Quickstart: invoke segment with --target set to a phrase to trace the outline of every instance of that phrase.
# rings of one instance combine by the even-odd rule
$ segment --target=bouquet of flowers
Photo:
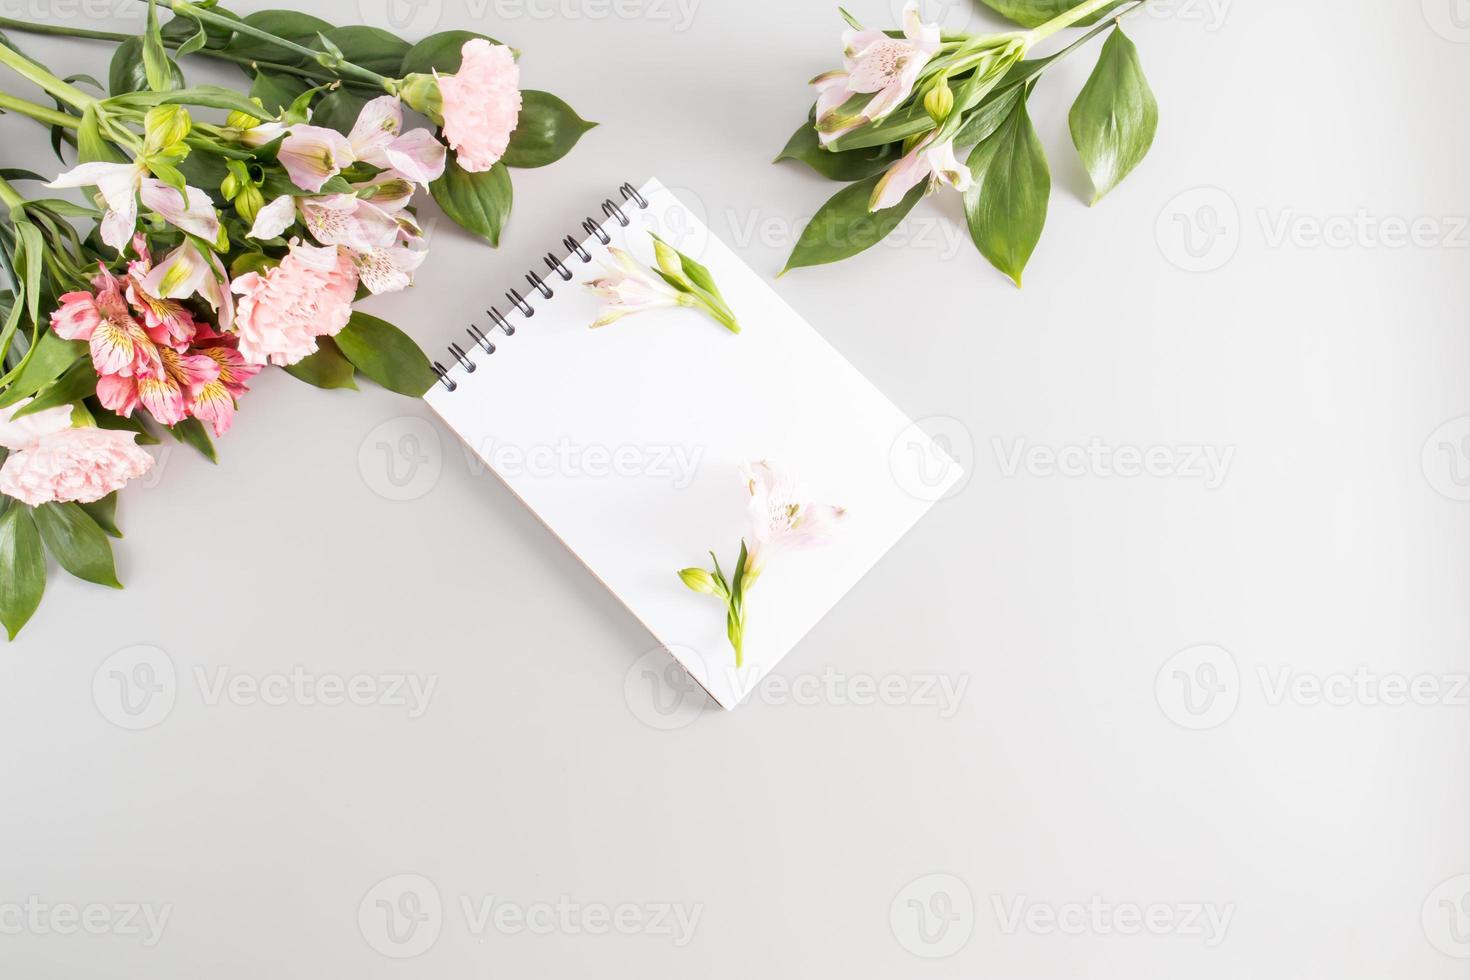
[[[407,288],[427,249],[411,200],[424,187],[455,222],[496,245],[511,207],[510,166],[542,166],[565,155],[589,126],[553,95],[521,90],[515,51],[487,37],[452,30],[412,45],[374,27],[341,27],[292,11],[264,11],[241,18],[210,3],[171,2],[175,18],[160,25],[153,0],[148,0],[147,30],[140,38],[2,20],[10,28],[115,41],[107,88],[84,75],[61,78],[0,37],[0,63],[45,93],[51,105],[0,93],[0,108],[46,125],[59,158],[74,148],[76,162],[53,180],[25,171],[0,168],[0,262],[12,285],[0,300],[0,621],[13,639],[42,600],[49,552],[65,570],[88,581],[119,588],[109,537],[117,537],[116,492],[154,464],[142,445],[157,443],[159,429],[215,459],[213,440],[227,433],[252,377],[271,364],[318,388],[355,388],[358,374],[405,396],[421,396],[436,378],[418,345],[391,324],[353,308],[358,298]],[[177,59],[188,54],[236,63],[250,76],[249,94],[214,85],[187,85]],[[85,190],[86,203],[20,192],[29,183]],[[406,127],[404,105],[428,119],[429,127]]]
[[[1018,284],[1045,224],[1051,181],[1046,157],[1027,111],[1027,100],[1046,70],[1100,33],[1110,31],[1096,66],[1068,115],[1072,139],[1095,185],[1094,204],[1136,167],[1150,149],[1157,125],[1157,105],[1140,66],[1135,47],[1122,31],[1120,19],[1141,9],[1147,0],[984,0],[991,8],[1030,29],[992,34],[943,34],[936,25],[922,23],[916,0],[904,7],[902,31],[865,30],[845,10],[844,67],[813,78],[816,105],[776,160],[799,159],[827,178],[849,183],[819,210],[799,238],[784,270],[839,261],[871,247],[892,231],[925,194],[943,185],[962,193],[971,237],[982,256]],[[1036,46],[1066,28],[1098,24],[1061,50],[1044,58],[1027,58]],[[963,164],[956,151],[971,147]]]

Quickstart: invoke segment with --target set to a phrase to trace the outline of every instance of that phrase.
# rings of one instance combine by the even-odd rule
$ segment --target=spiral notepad
[[[436,366],[441,379],[426,399],[438,414],[719,703],[730,709],[800,640],[959,477],[958,467],[788,306],[665,187],[652,180],[638,189],[626,183],[554,251],[471,324]],[[681,567],[707,566],[712,548],[730,570],[749,521],[741,463],[761,459],[777,461],[797,475],[808,499],[847,508],[836,537],[823,546],[776,555],[748,597],[744,666],[736,670],[721,601],[689,591],[675,574]],[[652,231],[707,267],[743,326],[736,336],[691,309],[667,308],[633,315],[593,331],[601,301],[585,286],[616,246],[653,265]],[[881,612],[901,619],[901,607]]]

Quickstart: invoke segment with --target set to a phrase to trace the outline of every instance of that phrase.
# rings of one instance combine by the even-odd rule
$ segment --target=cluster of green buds
[[[264,196],[261,188],[264,176],[259,167],[253,167],[257,175],[252,175],[252,165],[244,161],[229,158],[226,163],[229,172],[220,185],[220,192],[232,205],[241,218],[248,223],[253,223],[259,211],[265,204]]]
[[[191,116],[182,105],[164,104],[149,109],[144,117],[144,139],[139,161],[157,178],[183,192],[184,178],[176,166],[187,157],[190,149],[185,140],[192,128]]]
[[[707,268],[671,246],[657,235],[652,234],[657,266],[656,272],[666,283],[678,292],[680,305],[692,306],[702,311],[732,333],[740,333],[740,327],[733,311],[720,292]]]

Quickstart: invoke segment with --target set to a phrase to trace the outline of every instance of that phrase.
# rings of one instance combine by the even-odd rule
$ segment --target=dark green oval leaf
[[[380,28],[367,25],[351,25],[322,31],[323,36],[340,50],[345,60],[383,75],[396,76],[404,58],[411,48],[409,43]],[[308,45],[319,50],[325,49],[320,38],[316,38]]]
[[[549,93],[535,90],[522,90],[523,103],[516,126],[510,137],[508,147],[501,160],[509,167],[532,168],[547,165],[563,157],[578,141],[584,133],[598,124],[581,119],[563,100]]]
[[[42,388],[32,401],[16,411],[13,417],[18,418],[51,408],[76,402],[93,394],[96,388],[97,376],[89,358],[78,361],[65,371],[48,387]]]
[[[149,87],[143,55],[143,38],[133,36],[118,45],[111,60],[108,73],[108,91],[113,96],[135,92],[147,91]],[[177,64],[170,57],[167,61],[172,79],[171,89],[184,88],[184,77]]]
[[[508,172],[503,163],[497,163],[488,171],[469,173],[459,167],[454,152],[449,152],[444,174],[430,184],[431,194],[445,214],[465,229],[483,238],[493,246],[498,246],[501,233],[510,213],[512,201],[512,188]]]
[[[843,182],[857,181],[880,173],[899,158],[901,146],[897,143],[835,152],[821,148],[818,136],[812,124],[808,120],[799,127],[774,161],[796,160],[804,163],[826,178]]]
[[[20,373],[0,398],[0,407],[8,406],[34,393],[57,378],[86,354],[88,347],[86,342],[65,340],[48,328],[41,335],[34,350]]]
[[[16,501],[5,498],[0,501],[0,562],[0,622],[5,626],[9,639],[13,640],[38,607],[45,587],[46,569],[41,540],[33,519],[31,509]]]
[[[412,397],[421,397],[438,379],[426,355],[413,340],[392,324],[362,312],[354,311],[347,325],[336,335],[335,340],[342,353],[363,374],[385,388]]]
[[[328,93],[313,108],[311,120],[312,124],[333,129],[345,135],[350,132],[366,102],[364,98],[345,88],[341,88]]]
[[[895,206],[873,213],[868,208],[873,191],[881,177],[880,173],[844,188],[827,201],[803,230],[781,274],[795,268],[835,262],[860,253],[884,238],[897,226],[923,195],[924,183],[917,185]]]
[[[1032,28],[1040,25],[1079,5],[1085,0],[982,0],[986,5],[1003,16],[1025,27]],[[1087,26],[1103,20],[1109,12],[1130,0],[1119,0],[1100,11],[1078,21],[1075,26]]]
[[[212,440],[206,427],[198,418],[187,418],[167,430],[180,442],[193,447],[212,463],[218,463],[218,456]]]
[[[263,107],[271,113],[278,113],[291,105],[293,101],[310,87],[310,83],[301,77],[278,72],[259,71],[253,78],[249,92],[250,97],[260,99]]]
[[[305,46],[311,46],[316,40],[318,33],[333,30],[333,25],[312,15],[288,10],[264,10],[249,14],[243,18],[244,23],[284,39]],[[253,60],[290,64],[304,64],[307,59],[280,46],[248,35],[237,33],[223,48],[232,54]]]
[[[108,536],[121,539],[123,535],[116,522],[117,492],[115,491],[97,501],[79,505],[87,514]]]
[[[402,77],[414,73],[427,73],[435,69],[441,74],[451,74],[457,71],[462,61],[461,49],[466,41],[475,38],[483,38],[496,44],[501,43],[495,39],[479,33],[465,30],[451,30],[430,35],[412,46],[405,54],[396,74]]]
[[[1073,141],[1094,184],[1093,205],[1121,182],[1144,158],[1152,145],[1158,122],[1157,103],[1142,70],[1135,45],[1119,27],[1111,33],[1104,44],[1096,66],[1069,113],[1069,125]]]
[[[331,337],[318,337],[318,350],[295,364],[284,367],[288,374],[316,387],[327,389],[356,389],[353,365],[343,354]]]
[[[986,140],[975,147],[968,160],[974,181],[964,198],[970,233],[978,249],[995,267],[1012,278],[1019,288],[1023,271],[1042,233],[1048,208],[1051,179],[1044,152],[1022,98],[1001,126]]]
[[[36,507],[33,512],[34,520],[46,547],[66,571],[83,580],[114,588],[122,587],[116,576],[111,546],[106,534],[81,506],[75,503],[48,503]]]

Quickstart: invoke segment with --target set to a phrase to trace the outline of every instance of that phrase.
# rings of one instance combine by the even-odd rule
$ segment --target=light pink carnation
[[[13,421],[13,414],[29,402],[29,398],[6,411],[0,409],[0,444],[12,450],[0,471],[0,492],[31,506],[54,502],[95,502],[149,471],[154,458],[134,444],[136,433],[90,427],[73,428],[70,424],[70,407],[63,406]]]
[[[315,247],[293,238],[290,251],[280,265],[265,274],[249,273],[234,278],[231,289],[240,295],[234,318],[239,353],[249,365],[292,365],[317,350],[317,336],[334,336],[347,324],[359,278],[350,257],[336,247]]]
[[[506,151],[511,133],[516,127],[522,102],[519,86],[519,69],[509,48],[475,37],[462,45],[462,65],[455,75],[438,77],[442,106],[444,136],[456,153],[457,162],[466,172],[488,171]]]

